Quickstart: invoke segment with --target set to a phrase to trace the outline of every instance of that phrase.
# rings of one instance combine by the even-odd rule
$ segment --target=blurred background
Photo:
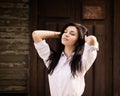
[[[4,0],[0,0],[0,96],[50,96],[49,87],[46,68],[43,63],[43,61],[39,58],[33,45],[33,40],[32,42],[31,34],[34,30],[43,29],[60,31],[65,24],[69,22],[76,22],[84,24],[88,29],[90,34],[95,35],[98,39],[99,43],[99,47],[98,56],[94,64],[91,68],[87,73],[85,79],[86,83],[86,87],[83,96],[120,96],[120,38],[120,0],[58,0]],[[57,39],[52,40],[48,39],[47,41],[53,49],[57,49]]]

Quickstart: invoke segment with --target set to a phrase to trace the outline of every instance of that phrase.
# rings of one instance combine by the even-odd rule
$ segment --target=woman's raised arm
[[[58,38],[60,34],[60,32],[53,31],[45,30],[35,30],[37,31],[33,31],[32,36],[35,43],[40,42],[44,39],[51,38]]]

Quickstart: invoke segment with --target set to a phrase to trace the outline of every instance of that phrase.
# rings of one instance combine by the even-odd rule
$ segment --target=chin
[[[64,45],[67,45],[63,42],[60,42]]]

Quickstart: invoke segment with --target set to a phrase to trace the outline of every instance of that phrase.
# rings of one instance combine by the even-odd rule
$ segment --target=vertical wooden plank
[[[105,93],[105,51],[107,44],[105,44],[106,40],[105,39],[106,34],[105,33],[105,27],[103,26],[106,26],[102,24],[100,25],[96,25],[95,28],[96,26],[95,33],[95,34],[98,39],[100,50],[98,52],[98,56],[96,60],[95,71],[95,77],[94,75],[95,83],[94,96],[106,96]]]
[[[33,46],[32,45],[31,43],[30,54],[30,59],[29,72],[30,75],[29,80],[29,96],[37,96],[37,89],[36,91],[37,87],[37,57],[36,59],[37,54]],[[32,60],[32,58],[33,58],[33,59]]]
[[[113,3],[112,1],[114,0],[106,0],[106,3],[108,1],[110,2],[106,4],[106,11],[105,26],[105,30],[106,36],[105,37],[106,41],[105,44],[107,44],[105,52],[106,63],[105,64],[106,68],[105,69],[105,86],[106,86],[105,90],[106,94],[104,95],[109,96],[113,96],[113,80],[114,82],[113,77],[113,64],[114,66],[113,59],[113,46],[114,48],[113,43],[113,41],[114,37],[113,39],[114,34],[113,27],[113,14],[114,16],[113,11],[113,6],[114,8]]]
[[[85,80],[85,90],[83,94],[83,96],[93,96],[93,86],[94,88],[93,84],[94,86],[93,79],[93,67],[91,67],[89,71],[86,73]]]
[[[38,96],[37,83],[37,54],[35,49],[33,45],[32,34],[33,31],[37,29],[38,25],[38,17],[37,12],[38,8],[37,4],[38,2],[37,1],[39,0],[35,0],[33,1],[34,0],[29,0],[30,10],[29,8],[30,12],[30,16],[29,14],[30,22],[29,24],[31,25],[29,27],[31,35],[30,33],[30,60],[29,64],[30,62],[29,67],[29,71],[30,75],[29,80],[29,96]]]
[[[37,95],[40,96],[45,96],[45,85],[46,87],[45,80],[45,68],[46,66],[44,64],[42,59],[38,56],[37,69],[37,90],[36,88],[37,92]]]
[[[120,96],[120,11],[119,13],[120,8],[119,3],[120,5],[120,0],[114,0],[114,37],[113,41],[114,45],[114,59],[113,57],[114,61],[113,64],[114,62],[113,69],[113,76],[114,74],[113,79],[114,79],[113,86],[113,96]]]

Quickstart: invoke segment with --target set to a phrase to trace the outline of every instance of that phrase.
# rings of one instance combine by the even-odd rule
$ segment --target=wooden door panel
[[[74,1],[70,0],[58,0],[60,1],[56,0],[50,0],[52,1],[48,0],[42,0],[44,1],[41,0],[41,1],[43,5],[41,5],[42,7],[42,12],[41,10],[42,14],[44,14],[45,17],[57,18],[55,17],[59,18],[63,17],[64,18],[70,18],[73,12],[73,8],[74,4],[73,6],[74,2],[73,4]]]
[[[105,61],[105,50],[106,46],[104,46],[105,42],[106,42],[105,37],[106,36],[105,29],[105,25],[101,24],[97,24],[96,27],[96,33],[95,33],[98,38],[98,40],[102,40],[98,43],[100,44],[98,45],[103,47],[99,49],[101,50],[98,52],[98,58],[100,58],[96,60],[97,64],[95,66],[95,78],[94,76],[95,82],[95,86],[94,93],[95,91],[95,96],[99,96],[97,95],[101,96],[105,96],[106,93],[104,92],[105,90],[105,73],[106,75],[105,70],[105,64],[106,66]]]
[[[82,0],[51,0],[53,1],[47,0],[35,0],[35,2],[37,1],[35,9],[37,9],[36,12],[37,20],[35,19],[37,26],[36,24],[36,29],[43,29],[50,30],[61,31],[62,28],[66,23],[75,21],[76,22],[81,22],[85,25],[86,25],[89,30],[89,34],[94,34],[98,39],[100,47],[100,50],[98,51],[98,55],[97,59],[93,65],[87,73],[85,77],[86,86],[85,89],[83,96],[108,96],[106,95],[107,93],[111,96],[112,96],[111,93],[113,92],[109,92],[107,89],[111,90],[112,88],[111,89],[112,84],[109,84],[112,77],[111,72],[112,74],[112,60],[107,60],[111,57],[112,53],[110,53],[111,52],[111,48],[109,48],[111,44],[109,43],[104,43],[108,41],[107,39],[113,39],[111,37],[112,32],[109,32],[109,38],[107,36],[107,34],[109,30],[106,30],[109,28],[110,24],[109,22],[109,26],[107,23],[109,20],[110,19],[109,17],[108,21],[102,20],[84,20],[81,17],[83,14],[81,10]],[[34,55],[34,60],[36,60],[31,62],[35,63],[35,66],[32,65],[33,69],[34,69],[32,74],[32,76],[34,72],[35,77],[34,75],[35,80],[31,79],[34,81],[35,85],[33,84],[35,89],[32,89],[36,92],[34,96],[50,96],[49,91],[49,86],[48,82],[47,71],[45,66],[43,62],[38,56],[39,55]],[[57,46],[57,39],[47,39],[47,41],[50,45],[52,48],[56,50]],[[109,61],[110,65],[106,64]],[[96,21],[95,26],[94,23],[95,21]],[[108,12],[105,14],[109,14]],[[109,50],[109,55],[108,53],[107,55],[108,52]],[[106,25],[108,25],[107,28]],[[110,57],[109,58],[105,58],[108,57]],[[96,1],[98,0],[94,0]],[[107,73],[106,71],[107,69]]]
[[[53,30],[57,31],[61,31],[61,30],[66,23],[76,21],[76,22],[80,22],[80,17],[75,16],[76,12],[76,6],[74,1],[72,0],[66,0],[64,1],[60,0],[59,2],[55,0],[51,1],[47,0],[40,0],[38,6],[39,6],[38,9],[39,10],[38,13],[39,14],[38,21],[39,21],[38,24],[38,29]],[[36,58],[38,59],[37,62],[38,60],[37,69],[37,89],[38,87],[37,92],[38,96],[47,96],[51,95],[49,93],[49,89],[47,73],[46,69],[43,62],[39,59],[41,58]],[[86,77],[86,88],[85,92],[83,96],[92,96],[93,92],[93,87],[95,87],[91,85],[93,85],[93,68],[91,68],[87,74]],[[52,48],[55,49],[57,48],[57,39],[51,40],[52,39],[47,39],[47,41]],[[91,24],[89,27],[91,30],[90,29],[90,34],[92,34],[92,29],[93,31]],[[77,11],[80,11],[80,9],[77,9]],[[79,18],[79,20],[74,20],[77,18],[77,19]],[[81,5],[80,1],[79,4]],[[78,8],[80,8],[79,5]],[[76,3],[78,3],[77,1]]]

